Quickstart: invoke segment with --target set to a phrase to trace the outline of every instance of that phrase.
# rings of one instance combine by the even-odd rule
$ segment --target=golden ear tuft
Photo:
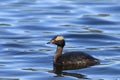
[[[55,40],[57,41],[60,40],[64,40],[64,37],[59,35],[58,35]]]

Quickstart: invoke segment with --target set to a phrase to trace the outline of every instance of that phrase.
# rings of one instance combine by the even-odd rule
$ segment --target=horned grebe
[[[69,52],[62,54],[63,48],[65,45],[65,41],[63,36],[59,35],[55,36],[50,42],[47,43],[51,43],[57,45],[57,49],[55,54],[54,57],[54,61],[53,62],[54,66],[59,66],[60,68],[61,69],[66,70],[71,69],[75,69],[84,68],[90,66],[92,66],[96,64],[99,64],[99,60],[91,56],[90,55],[83,52]]]

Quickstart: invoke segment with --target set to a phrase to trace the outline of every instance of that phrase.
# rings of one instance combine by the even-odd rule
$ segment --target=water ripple
[[[70,80],[88,79],[99,80],[115,80],[120,79],[119,77],[120,71],[119,73],[120,56],[119,51],[120,53],[120,22],[119,18],[120,6],[118,0],[108,0],[110,1],[104,0],[98,1],[94,0],[92,1],[86,0],[82,1],[78,0],[56,0],[52,1],[44,0],[43,1],[37,0],[15,0],[11,1],[7,0],[1,0],[0,7],[1,12],[0,13],[0,49],[1,47],[0,54],[0,80],[42,80],[40,79],[49,80],[57,79]],[[64,51],[83,51],[99,59],[101,63],[100,65],[90,67],[85,69],[73,70],[63,71],[63,77],[54,77],[57,75],[53,73],[53,67],[52,63],[55,50],[55,46],[46,44],[54,35],[63,35],[66,41],[66,45]]]

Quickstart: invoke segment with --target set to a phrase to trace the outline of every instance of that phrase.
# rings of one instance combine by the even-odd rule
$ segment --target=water
[[[120,80],[120,23],[120,18],[119,20],[120,14],[120,7],[119,0],[83,0],[85,1],[77,0],[42,0],[10,0],[1,0],[0,7],[0,50],[0,80],[54,80],[52,79],[61,80],[87,80]],[[99,59],[101,64],[87,68],[75,70],[70,70],[64,71],[63,77],[54,77],[56,76],[52,71],[53,67],[52,64],[52,60],[56,47],[57,46],[51,45],[46,44],[51,38],[58,34],[63,35],[65,38],[67,43],[65,47],[64,51],[83,51]]]

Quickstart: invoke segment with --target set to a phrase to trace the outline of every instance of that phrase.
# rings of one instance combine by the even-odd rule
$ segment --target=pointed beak
[[[52,40],[47,43],[48,44],[54,44],[54,40]]]
[[[47,44],[51,44],[51,42],[47,42]]]

